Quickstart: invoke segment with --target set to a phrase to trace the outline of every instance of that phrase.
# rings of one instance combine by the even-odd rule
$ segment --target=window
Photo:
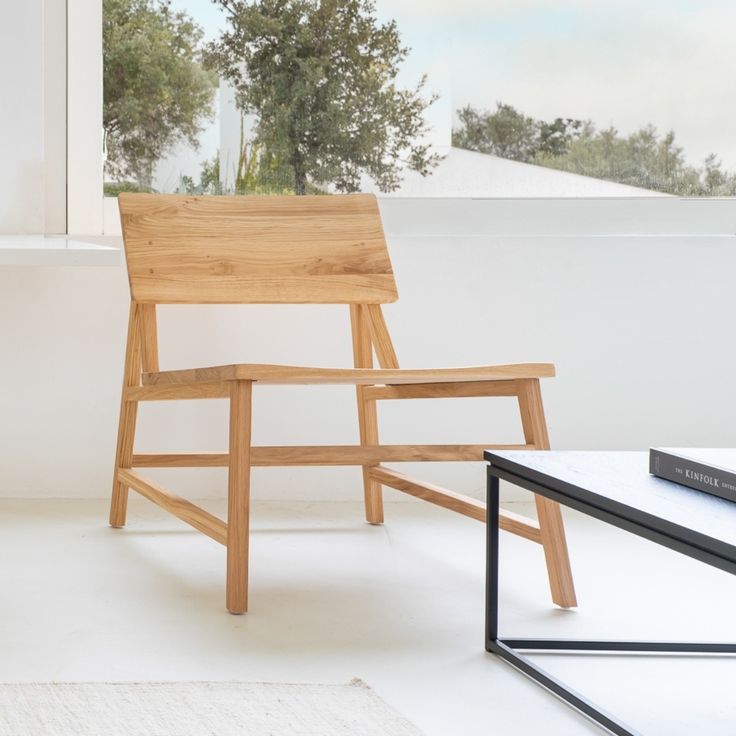
[[[236,0],[212,4],[179,0],[104,0],[103,30],[105,61],[104,123],[106,135],[105,193],[114,194],[122,190],[140,190],[217,193],[259,193],[349,191],[372,188],[388,192],[399,188],[402,168],[432,171],[441,156],[430,148],[440,142],[447,149],[450,138],[449,107],[441,112],[449,99],[421,87],[422,73],[403,63],[408,52],[392,20],[366,0],[353,15],[344,6],[315,6],[303,12],[288,8],[269,20],[276,23],[264,32],[252,4]],[[395,76],[402,91],[391,89]]]
[[[457,111],[469,108],[496,114],[498,102],[511,107],[522,117],[553,125],[559,116],[563,121],[589,120],[599,133],[613,124],[623,137],[650,123],[662,134],[671,126],[687,166],[702,167],[706,152],[712,150],[721,162],[723,189],[711,188],[711,194],[726,195],[734,167],[727,128],[729,99],[720,93],[730,85],[731,65],[719,61],[724,49],[718,13],[728,10],[718,0],[671,4],[669,15],[659,1],[641,9],[632,2],[555,3],[559,26],[551,22],[549,4],[530,0],[521,2],[460,0],[449,9],[439,1],[418,5],[412,0],[378,1],[378,20],[396,19],[403,41],[412,48],[396,80],[404,87],[414,84],[423,72],[429,76],[425,91],[439,96],[425,114],[430,128],[424,139],[444,158],[430,176],[407,172],[396,192],[380,193],[383,198],[584,198],[619,199],[620,216],[607,219],[619,234],[647,232],[662,221],[657,214],[651,222],[635,221],[627,203],[633,198],[659,199],[665,192],[644,188],[645,180],[610,181],[588,175],[596,172],[554,169],[549,161],[523,162],[494,147],[488,152],[460,139],[463,121]],[[93,194],[103,189],[101,138],[95,135],[102,126],[102,47],[99,29],[102,22],[102,0],[68,0],[69,64],[68,194],[69,232],[102,232],[102,207],[92,206]],[[169,150],[157,164],[157,186],[160,191],[184,190],[190,179],[196,189],[201,182],[202,162],[218,159],[223,190],[232,191],[234,164],[240,141],[240,117],[227,86],[221,81],[215,91],[215,115],[199,138],[199,149]],[[223,28],[212,20],[221,16],[215,5],[186,0],[174,0],[171,11],[187,10],[204,29],[204,42]],[[708,210],[683,203],[680,216],[662,231],[673,234],[684,222],[688,232],[710,232]],[[614,87],[603,40],[631,48],[627,67],[616,77],[630,83]],[[105,232],[119,232],[115,201],[104,200]],[[574,44],[574,55],[543,63]],[[576,69],[582,76],[584,66],[588,84],[570,82]],[[654,24],[659,29],[655,40],[647,47],[645,37]],[[597,8],[599,35],[586,35],[597,20],[589,7]],[[641,19],[637,45],[630,29],[633,20]],[[361,178],[361,189],[377,191],[376,183]],[[681,59],[693,59],[691,68],[677,58],[680,47],[689,51]],[[639,103],[648,93],[658,104],[648,107]],[[691,113],[692,125],[681,124],[683,109]],[[693,186],[687,199],[707,193]],[[559,137],[553,129],[544,140],[554,142]],[[256,122],[245,117],[246,135]],[[712,75],[702,72],[710,60]],[[567,232],[567,223],[558,222],[561,232]],[[699,54],[689,54],[698,40]],[[712,171],[711,181],[719,181],[718,171]],[[699,30],[696,40],[688,23]],[[669,60],[676,62],[670,79]],[[579,129],[567,127],[574,139]],[[542,42],[556,28],[557,35]],[[637,207],[637,218],[647,213]],[[277,180],[271,191],[281,190]],[[556,224],[547,219],[553,233]]]
[[[538,0],[446,3],[378,0],[374,25],[395,21],[401,43],[411,49],[404,60],[383,49],[386,63],[400,61],[396,84],[408,91],[426,74],[427,83],[415,100],[425,100],[423,132],[406,126],[414,151],[405,151],[399,177],[368,170],[356,180],[347,164],[342,171],[328,162],[330,147],[344,143],[344,138],[325,136],[307,168],[304,185],[319,190],[369,189],[407,196],[731,196],[736,194],[736,149],[729,128],[736,103],[721,91],[732,88],[736,74],[730,61],[731,45],[723,14],[736,14],[723,0],[642,3],[614,0],[545,2]],[[171,191],[289,191],[299,187],[291,174],[293,151],[278,148],[288,125],[264,138],[257,112],[242,113],[234,91],[257,85],[233,83],[233,71],[243,59],[225,45],[210,90],[203,90],[202,54],[235,28],[231,15],[246,12],[247,3],[229,2],[227,13],[216,4],[179,0],[105,0],[107,67],[113,67],[105,104],[108,141],[108,193],[127,187]],[[161,68],[162,89],[133,84],[154,111],[161,98],[158,114],[142,115],[138,131],[133,131],[132,148],[148,147],[156,159],[146,172],[119,165],[120,148],[126,143],[107,99],[120,95],[121,69],[134,70],[137,53],[150,83],[150,69]],[[344,125],[348,138],[352,129],[332,107],[319,105],[318,82],[303,108],[287,111],[306,132],[299,145],[305,148],[330,126]],[[152,38],[161,38],[157,23],[169,29],[180,61],[189,54],[189,75],[170,73],[165,42],[160,52],[144,38],[146,26]],[[299,74],[330,75],[316,63],[306,71],[322,40],[317,34]],[[283,113],[283,104],[260,96],[261,117]],[[262,74],[288,62],[277,51],[256,70]],[[406,161],[421,155],[418,143],[432,147],[414,173]],[[120,104],[129,121],[142,111],[138,106]],[[142,17],[126,26],[119,18],[129,17],[133,7]],[[333,42],[356,43],[353,36],[332,34]],[[307,27],[313,20],[288,18]],[[260,39],[261,50],[275,39]],[[367,3],[362,15],[373,15]]]
[[[553,3],[536,0],[497,0],[487,3],[460,0],[447,18],[455,38],[452,54],[452,88],[456,145],[536,165],[656,192],[686,196],[731,196],[736,194],[736,142],[730,126],[736,112],[736,99],[730,92],[736,83],[736,70],[732,62],[732,38],[728,31],[736,17],[736,6],[726,0],[654,0],[644,3],[633,0],[563,0]]]

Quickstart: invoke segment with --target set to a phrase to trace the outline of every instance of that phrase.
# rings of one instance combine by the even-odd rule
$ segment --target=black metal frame
[[[487,503],[486,625],[486,650],[500,657],[616,736],[641,736],[641,734],[547,672],[517,651],[625,653],[736,654],[736,643],[656,642],[540,639],[536,638],[499,638],[498,631],[499,606],[499,480],[503,479],[572,508],[723,570],[736,574],[736,560],[702,548],[689,542],[680,535],[672,536],[661,529],[656,529],[629,516],[622,516],[609,509],[594,505],[532,480],[491,464],[488,468]]]

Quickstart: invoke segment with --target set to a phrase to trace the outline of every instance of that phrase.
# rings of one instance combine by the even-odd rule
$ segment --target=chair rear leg
[[[559,504],[536,494],[535,499],[553,603],[565,608],[577,606],[577,602],[563,521]],[[550,448],[548,433],[544,413],[539,379],[525,379],[518,381],[518,398],[523,429],[526,443],[534,445],[536,448],[546,450]]]
[[[249,523],[252,385],[251,381],[235,381],[231,384],[230,403],[228,496],[226,604],[229,612],[235,614],[247,613],[248,605]]]
[[[362,387],[357,387],[361,446],[378,445],[378,428],[376,400],[365,400]],[[367,522],[371,524],[382,524],[384,520],[384,513],[382,487],[380,483],[370,478],[369,473],[370,466],[363,466],[364,497],[366,517]]]
[[[535,500],[552,597],[554,603],[564,608],[577,607],[577,601],[570,563],[563,521],[559,504],[535,494]]]

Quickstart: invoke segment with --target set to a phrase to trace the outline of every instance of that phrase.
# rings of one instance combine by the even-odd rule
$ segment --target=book
[[[736,501],[736,448],[651,448],[649,470],[652,475],[732,501]]]

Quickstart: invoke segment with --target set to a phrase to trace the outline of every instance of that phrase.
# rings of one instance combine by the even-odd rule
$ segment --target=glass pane
[[[628,0],[423,0],[338,0],[334,2],[282,3],[279,15],[255,14],[275,4],[247,0],[105,0],[105,118],[107,137],[106,192],[113,193],[121,188],[204,193],[283,193],[372,191],[401,196],[527,197],[734,196],[736,191],[736,147],[729,130],[736,104],[729,19],[736,20],[736,7],[726,0],[653,0],[647,4]]]
[[[621,189],[634,195],[655,192],[693,196],[731,196],[736,194],[736,141],[730,129],[736,106],[731,21],[736,20],[736,5],[728,0],[563,0],[497,0],[488,3],[463,0],[453,6],[451,23],[454,39],[452,89],[454,114],[454,145],[613,183]],[[604,194],[611,185],[588,181],[591,195]],[[576,182],[559,178],[561,192]],[[542,173],[528,168],[530,179]]]
[[[113,195],[120,191],[145,191],[176,192],[195,188],[203,178],[216,179],[220,136],[219,78],[203,67],[201,55],[204,44],[220,34],[221,13],[211,2],[174,0],[165,3],[158,0],[103,0],[104,101],[103,106],[103,123],[105,130],[105,194]]]

